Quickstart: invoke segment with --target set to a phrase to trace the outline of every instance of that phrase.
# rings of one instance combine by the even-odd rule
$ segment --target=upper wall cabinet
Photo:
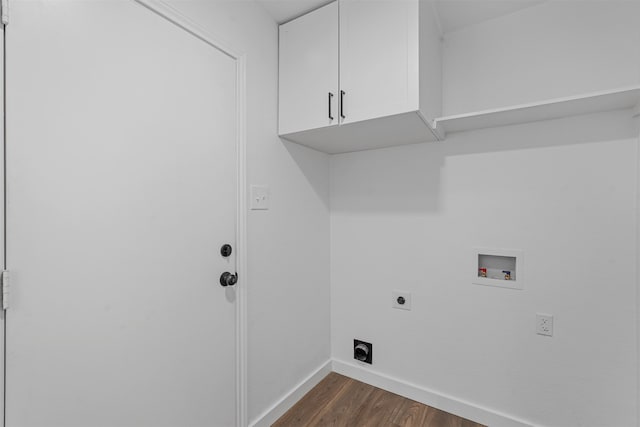
[[[339,69],[338,68],[338,3],[332,3],[281,26],[279,33],[279,134],[286,134],[338,125],[338,113],[337,106]]]
[[[414,0],[340,0],[280,26],[279,134],[284,138],[329,153],[338,153],[437,140],[432,124],[441,112],[441,66],[440,37],[434,17],[433,7],[428,1]]]

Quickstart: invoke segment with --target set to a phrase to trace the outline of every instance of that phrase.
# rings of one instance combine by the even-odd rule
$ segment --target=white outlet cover
[[[270,194],[270,190],[268,186],[264,186],[252,185],[250,189],[250,210],[269,210]]]
[[[398,309],[407,310],[411,310],[411,293],[405,291],[393,290],[392,293],[392,307]],[[398,301],[399,297],[404,299],[404,303],[400,304]]]
[[[553,336],[553,316],[548,314],[536,313],[536,333],[540,335]]]

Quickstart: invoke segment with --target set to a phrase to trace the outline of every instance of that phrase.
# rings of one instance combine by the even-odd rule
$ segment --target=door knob
[[[229,272],[224,272],[220,277],[220,283],[222,287],[232,286],[236,284],[238,279],[237,273],[233,274]]]

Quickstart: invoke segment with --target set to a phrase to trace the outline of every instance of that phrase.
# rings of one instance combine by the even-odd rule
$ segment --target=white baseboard
[[[454,398],[393,377],[378,373],[367,367],[333,359],[332,368],[335,372],[427,405],[479,423],[491,427],[534,427],[531,423],[516,418],[490,409]]]
[[[297,385],[277,402],[265,411],[253,421],[249,423],[249,427],[269,427],[308,392],[314,387],[327,375],[332,371],[332,361],[330,360],[323,364],[311,374]]]

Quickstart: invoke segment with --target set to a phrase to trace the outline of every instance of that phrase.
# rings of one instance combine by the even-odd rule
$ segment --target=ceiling
[[[291,20],[308,12],[318,8],[333,1],[334,0],[255,0],[264,7],[267,11],[275,20],[278,24]]]
[[[453,31],[471,25],[524,9],[541,3],[546,0],[428,0],[434,2],[438,14],[441,27],[443,33]],[[276,22],[283,23],[331,2],[333,0],[255,0],[263,6]]]
[[[546,0],[436,0],[435,3],[443,33],[452,31],[475,24],[489,20],[521,10],[544,2]]]

